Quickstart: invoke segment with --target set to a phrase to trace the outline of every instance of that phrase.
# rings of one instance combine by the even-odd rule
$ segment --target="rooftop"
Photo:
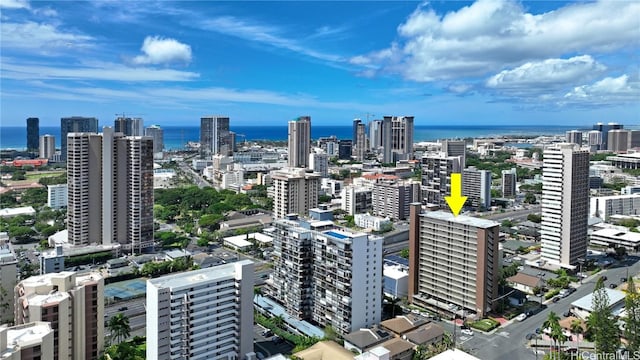
[[[465,352],[461,350],[457,349],[451,349],[430,358],[432,360],[480,360],[480,359]]]
[[[611,307],[613,307],[620,303],[624,301],[625,297],[625,293],[621,291],[613,289],[607,288],[603,288],[606,292],[609,299],[609,303]],[[589,312],[593,311],[592,310],[592,301],[593,293],[591,293],[573,302],[571,305],[578,308],[583,309]]]
[[[354,354],[333,341],[321,341],[307,349],[293,354],[296,357],[303,360],[354,360]]]
[[[420,345],[432,342],[440,337],[444,336],[444,329],[439,324],[429,323],[417,329],[405,334],[406,339],[417,345]]]
[[[33,322],[22,325],[14,326],[7,329],[7,346],[16,346],[25,347],[41,341],[43,337],[52,332],[50,323],[46,322]],[[6,350],[0,348],[0,352]]]
[[[242,260],[242,261],[235,263],[219,265],[214,267],[180,273],[164,276],[155,279],[151,279],[147,281],[148,286],[154,286],[158,288],[181,288],[192,284],[219,279],[222,278],[235,276],[236,270],[236,264],[241,266],[253,263],[249,260]]]
[[[385,328],[390,330],[397,334],[401,335],[418,327],[428,322],[420,317],[414,316],[407,314],[408,315],[403,315],[390,319],[381,322],[380,325]]]
[[[312,337],[323,338],[325,335],[323,330],[313,325],[306,321],[298,319],[289,315],[283,307],[274,301],[264,296],[256,295],[258,296],[254,296],[254,304],[266,310],[274,316],[282,316],[285,322],[303,334]]]
[[[380,343],[391,338],[392,337],[390,333],[386,331],[379,329],[373,328],[375,329],[361,329],[350,333],[345,336],[344,340],[357,347],[362,350],[364,350],[372,346]]]
[[[501,225],[497,222],[480,218],[472,217],[463,215],[455,216],[452,213],[444,211],[434,211],[432,212],[421,213],[421,216],[434,219],[456,223],[460,224],[467,225],[479,228],[489,228]]]

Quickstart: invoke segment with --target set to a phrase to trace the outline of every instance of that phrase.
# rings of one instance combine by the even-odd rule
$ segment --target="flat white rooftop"
[[[7,329],[7,345],[11,347],[16,345],[22,347],[41,342],[42,338],[53,331],[52,330],[49,322],[33,322],[27,324],[11,327]],[[0,349],[0,354],[4,349]]]
[[[193,284],[235,276],[236,272],[236,266],[241,266],[254,263],[249,260],[241,260],[243,261],[220,265],[209,268],[191,271],[169,275],[147,281],[148,286],[153,286],[159,288],[174,288],[187,287]]]
[[[439,220],[462,224],[476,227],[481,228],[488,228],[501,225],[499,223],[494,221],[485,219],[467,216],[463,215],[455,216],[452,213],[444,211],[435,211],[431,212],[422,213],[421,216],[422,216]]]

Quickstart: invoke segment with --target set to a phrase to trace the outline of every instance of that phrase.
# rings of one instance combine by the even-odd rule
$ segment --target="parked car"
[[[627,278],[623,277],[621,277],[620,280],[621,283],[626,282],[627,282]]]
[[[557,295],[551,300],[554,302],[554,303],[559,301],[561,298],[561,296]]]
[[[609,279],[605,276],[601,276],[601,278],[603,281],[607,281]]]
[[[462,333],[469,336],[473,336],[474,334],[474,332],[470,329],[465,329],[461,330]]]
[[[617,286],[617,284],[613,283],[612,283],[608,286],[612,289],[615,289]]]
[[[563,313],[564,318],[565,317],[569,317],[572,316],[572,313],[569,311],[567,311]]]
[[[527,318],[527,314],[525,313],[522,313],[519,315],[515,318],[517,321],[523,321]]]

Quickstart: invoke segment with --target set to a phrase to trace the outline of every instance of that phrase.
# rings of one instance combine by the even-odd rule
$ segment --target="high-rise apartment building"
[[[309,156],[309,168],[315,172],[320,174],[324,178],[328,177],[328,170],[329,166],[328,163],[329,157],[327,153],[322,153],[312,152]]]
[[[383,163],[390,163],[398,160],[411,159],[413,152],[414,124],[414,116],[383,116],[382,133]]]
[[[450,195],[451,173],[461,173],[461,161],[463,161],[461,156],[447,156],[443,153],[436,153],[423,156],[422,161],[422,201],[427,204],[432,204],[440,206],[446,206],[445,197]]]
[[[14,288],[17,281],[18,262],[14,252],[13,252],[7,233],[0,233],[4,239],[0,239],[0,289],[0,310],[0,324],[9,323],[13,323],[14,319]]]
[[[542,259],[550,263],[568,267],[576,264],[580,258],[585,258],[587,250],[587,235],[589,204],[589,152],[585,150],[577,150],[574,144],[559,144],[553,147],[545,149],[543,156],[543,170],[542,205],[541,240],[542,246],[541,253]]]
[[[54,332],[53,349],[52,353],[47,354],[48,358],[56,360],[69,359],[78,360],[97,359],[104,347],[104,280],[98,272],[93,272],[80,275],[73,272],[61,272],[30,277],[18,283],[15,289],[16,294],[15,303],[15,316],[16,326],[36,321],[49,322]]]
[[[417,183],[398,181],[378,180],[375,184],[372,190],[372,214],[377,216],[384,217],[395,220],[403,220],[408,218],[409,214],[409,205],[415,201],[414,196],[414,187],[421,186]]]
[[[583,135],[581,131],[575,130],[570,130],[572,131],[567,131],[565,134],[567,143],[571,143],[579,145],[579,146],[582,145],[582,139]]]
[[[299,214],[304,216],[308,215],[308,210],[317,207],[318,203],[318,195],[321,184],[321,175],[303,168],[285,168],[271,172],[273,186],[269,188],[270,194],[274,201],[273,209],[275,218],[283,218],[288,214]]]
[[[55,154],[55,138],[53,135],[45,134],[39,138],[39,158],[46,159],[52,159]]]
[[[447,315],[456,314],[460,315],[473,313],[482,318],[499,304],[494,301],[498,296],[498,288],[500,267],[499,250],[499,223],[493,221],[461,215],[455,216],[447,211],[439,211],[420,213],[420,203],[411,204],[409,243],[409,302],[430,308]]]
[[[383,238],[361,233],[353,233],[340,229],[332,228],[314,229],[314,223],[308,223],[292,218],[275,221],[276,230],[274,240],[274,270],[269,281],[269,295],[282,304],[291,315],[304,320],[312,320],[324,326],[330,325],[339,333],[344,335],[361,328],[369,327],[379,322],[381,318],[382,300],[382,248]]]
[[[145,136],[152,137],[153,139],[153,149],[154,159],[162,159],[163,157],[164,144],[163,139],[163,129],[158,125],[151,125],[145,129]]]
[[[124,251],[138,253],[144,249],[153,246],[153,140],[149,137],[126,137],[119,133],[114,133],[112,128],[106,126],[101,134],[81,133],[73,133],[69,135],[67,170],[68,184],[68,218],[67,223],[69,242],[74,245],[86,245],[90,243],[107,244],[121,244]]]
[[[275,232],[273,241],[274,269],[269,282],[268,291],[269,295],[280,302],[289,314],[300,319],[310,320],[313,315],[313,303],[314,297],[312,285],[313,281],[313,264],[314,260],[313,233],[309,228],[303,228],[298,221],[286,219],[274,221]]]
[[[34,152],[38,151],[39,147],[39,118],[31,117],[26,119],[27,125],[27,151]]]
[[[491,171],[485,170],[479,170],[473,167],[462,170],[462,195],[467,196],[467,205],[477,208],[489,209],[491,205],[491,190],[492,176]]]
[[[466,166],[466,142],[463,140],[442,140],[442,146],[441,151],[448,157],[460,157],[460,170],[464,169]]]
[[[373,120],[369,125],[369,141],[370,151],[377,152],[382,145],[382,136],[383,120]]]
[[[516,195],[517,175],[516,168],[513,168],[509,170],[502,170],[502,181],[501,185],[502,191],[502,196],[506,198],[515,197]]]
[[[70,133],[75,133],[79,132],[88,133],[98,133],[98,119],[96,118],[74,116],[70,117],[61,118],[61,158],[66,161],[67,155],[67,135]]]
[[[353,144],[351,140],[339,140],[338,147],[338,158],[341,160],[351,160],[351,159]]]
[[[301,116],[294,120],[288,122],[288,167],[307,168],[309,165],[309,158],[311,142],[311,116]]]
[[[325,326],[330,326],[343,336],[361,328],[368,328],[381,322],[382,306],[383,238],[362,233],[353,233],[343,230],[330,230],[315,234],[313,247],[314,251],[313,283],[314,293],[313,321]]]
[[[142,118],[133,118],[121,116],[115,119],[114,124],[114,132],[123,134],[126,136],[144,136],[144,122]]]
[[[356,161],[362,161],[364,160],[367,148],[366,143],[366,128],[365,124],[361,123],[359,119],[356,125],[354,120],[354,126],[356,127],[355,132],[354,144],[355,146],[352,150]]]
[[[29,323],[10,327],[0,326],[0,355],[3,360],[35,360],[51,358],[54,353],[54,334],[50,323],[37,321]]]
[[[253,352],[253,330],[254,264],[249,260],[240,261],[188,272],[169,275],[147,281],[147,359],[245,359],[246,355]]]
[[[229,121],[229,117],[221,116],[205,116],[201,118],[200,135],[200,147],[201,157],[208,159],[214,155],[223,155],[227,156],[232,155],[232,147],[230,135]]]
[[[630,131],[621,129],[617,129],[615,130],[609,130],[608,135],[608,144],[607,150],[614,152],[625,152],[629,149],[629,145]]]
[[[358,118],[357,118],[353,120],[353,131],[352,140],[355,145],[357,142],[357,134],[358,130],[357,130],[359,125],[362,124],[362,120]]]
[[[373,193],[372,188],[368,187],[358,186],[352,184],[345,187],[341,190],[341,209],[345,211],[350,215],[365,213],[371,210],[373,205]]]

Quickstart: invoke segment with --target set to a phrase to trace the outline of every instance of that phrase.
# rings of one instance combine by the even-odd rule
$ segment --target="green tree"
[[[407,248],[405,248],[401,250],[399,256],[404,258],[407,259],[409,258],[409,249]]]
[[[281,315],[279,315],[272,318],[273,322],[274,325],[278,328],[282,329],[282,328],[284,324],[284,317]]]
[[[625,321],[625,329],[624,336],[627,341],[627,348],[631,353],[635,353],[640,350],[640,294],[638,294],[633,278],[630,276],[628,280],[627,289],[627,293],[625,299],[625,310],[627,314],[627,317]]]
[[[618,330],[615,319],[611,311],[610,304],[610,300],[605,289],[603,277],[600,277],[597,282],[592,297],[592,311],[588,318],[587,323],[589,327],[593,330],[595,347],[596,353],[601,354],[614,354],[620,346],[620,339],[618,334]]]
[[[130,336],[130,331],[129,318],[122,313],[118,313],[111,318],[108,323],[108,327],[111,333],[111,337],[118,343],[122,342],[124,340]]]
[[[339,335],[336,331],[331,325],[327,325],[324,329],[325,339],[332,341],[335,341],[337,338],[338,340]]]
[[[541,215],[535,214],[530,214],[527,216],[527,220],[528,220],[535,223],[541,223]]]
[[[546,320],[543,323],[543,329],[549,329],[548,334],[549,332],[551,339],[552,337],[552,343],[550,346],[550,352],[554,351],[553,350],[553,346],[551,346],[556,344],[556,339],[554,336],[554,331],[558,331],[555,329],[560,328],[559,322],[560,318],[559,317],[555,312],[551,311],[548,316]]]
[[[536,204],[537,200],[535,195],[531,193],[527,193],[525,196],[524,202],[530,204]]]

